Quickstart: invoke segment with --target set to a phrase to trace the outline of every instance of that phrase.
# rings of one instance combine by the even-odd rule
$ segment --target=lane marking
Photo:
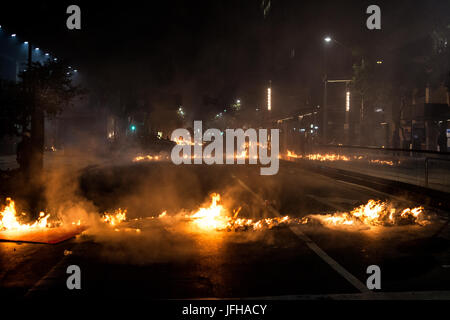
[[[315,196],[310,194],[306,194],[306,198],[307,197],[325,205],[333,208],[336,210],[345,212],[349,210],[345,208],[336,203],[329,201],[324,198]]]
[[[32,297],[44,288],[50,287],[50,284],[55,282],[56,280],[61,278],[57,276],[61,274],[61,270],[68,259],[70,255],[65,256],[58,262],[39,280],[33,285],[33,287],[28,290],[24,297],[28,298]],[[79,245],[78,243],[73,246],[70,249],[73,253],[74,249]],[[65,274],[65,271],[62,273]],[[62,280],[63,281],[66,279]]]
[[[370,295],[374,293],[368,289],[362,282],[349,272],[336,261],[332,258],[324,251],[311,239],[298,228],[299,227],[289,226],[292,232],[305,242],[307,246],[332,268],[337,272],[358,290],[363,293]],[[238,178],[232,174],[232,176],[242,187],[252,194],[258,201],[265,202],[262,198],[252,190],[243,182]],[[278,217],[283,217],[276,209],[269,205],[268,209]]]

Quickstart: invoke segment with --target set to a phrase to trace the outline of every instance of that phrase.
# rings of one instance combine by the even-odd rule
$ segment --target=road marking
[[[35,283],[33,287],[29,289],[25,295],[25,298],[29,298],[36,294],[44,288],[50,287],[50,284],[55,282],[56,279],[61,280],[61,271],[67,264],[66,262],[70,255],[65,255],[62,259],[51,268],[40,280]],[[75,244],[71,249],[72,252],[79,244]],[[64,270],[63,274],[65,274],[65,270]]]
[[[339,211],[344,211],[344,212],[348,211],[347,209],[338,204],[328,200],[322,197],[318,197],[310,194],[307,194],[306,197],[310,198],[316,201],[326,205],[329,207],[331,207]]]
[[[369,295],[373,293],[362,282],[349,272],[336,261],[332,258],[324,251],[312,240],[297,227],[289,226],[292,232],[305,242],[308,247],[313,251],[324,261],[350,283],[359,291],[362,293],[365,293]],[[242,187],[252,194],[258,201],[265,202],[262,198],[252,190],[243,182],[238,178],[232,174],[232,176]],[[268,209],[278,217],[283,217],[276,209],[269,205]]]

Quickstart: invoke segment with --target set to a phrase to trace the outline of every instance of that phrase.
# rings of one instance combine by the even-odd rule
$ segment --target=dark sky
[[[182,96],[183,103],[200,104],[206,95],[223,103],[235,97],[245,97],[254,104],[259,103],[259,94],[270,80],[283,91],[295,93],[296,88],[309,87],[318,92],[323,68],[324,35],[330,34],[351,50],[335,45],[331,48],[330,72],[333,77],[349,77],[354,59],[350,51],[360,51],[375,58],[386,56],[397,49],[426,35],[434,23],[450,16],[450,1],[444,0],[417,1],[413,0],[377,1],[353,0],[328,1],[314,0],[271,0],[271,9],[267,17],[262,16],[261,0],[219,0],[197,1],[166,0],[159,1],[35,1],[25,4],[17,1],[1,8],[0,24],[59,57],[67,59],[89,78],[112,83],[118,86],[138,86],[150,90],[160,90]],[[382,31],[368,31],[365,26],[366,17],[365,10],[369,4],[378,4],[382,10]],[[82,31],[70,31],[66,29],[66,7],[71,4],[79,4],[82,12]]]

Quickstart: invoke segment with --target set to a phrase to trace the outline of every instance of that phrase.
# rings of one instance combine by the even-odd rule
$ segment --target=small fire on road
[[[184,212],[173,215],[168,215],[166,210],[158,216],[150,218],[172,225],[187,223],[196,231],[202,233],[221,231],[257,231],[268,230],[276,227],[298,225],[321,225],[328,228],[337,227],[344,227],[361,226],[369,228],[373,226],[389,226],[412,225],[424,226],[430,224],[429,216],[425,214],[423,207],[405,208],[398,208],[391,203],[373,200],[369,200],[366,204],[359,206],[348,212],[338,212],[331,214],[314,214],[299,218],[286,216],[260,219],[254,219],[239,217],[241,207],[233,209],[226,208],[222,203],[220,194],[214,192],[210,197],[210,202],[189,213]],[[82,221],[67,223],[55,218],[50,222],[50,214],[41,213],[39,218],[33,223],[26,223],[21,221],[21,217],[17,214],[14,201],[8,198],[6,206],[0,210],[0,233],[5,232],[22,234],[30,232],[54,230],[58,232],[63,229],[73,227],[83,231],[89,227],[86,222]],[[114,228],[119,232],[122,223],[127,222],[127,209],[118,209],[102,215],[100,221]],[[125,227],[126,231],[135,231],[140,234],[141,230]],[[143,219],[137,218],[132,221],[138,221]],[[23,212],[22,216],[27,216]]]
[[[201,231],[244,231],[248,230],[259,231],[273,228],[279,226],[315,224],[318,223],[326,227],[341,226],[383,226],[406,225],[415,225],[424,226],[430,223],[425,214],[423,207],[406,208],[400,209],[387,202],[373,200],[369,200],[367,204],[362,205],[348,212],[339,212],[332,214],[317,214],[311,215],[301,218],[293,218],[288,216],[260,219],[239,218],[240,207],[231,211],[221,204],[221,196],[215,193],[211,195],[211,201],[209,206],[205,206],[190,214],[183,216]],[[167,217],[166,212],[159,217]]]
[[[422,207],[399,209],[386,202],[371,200],[369,200],[367,204],[360,206],[349,212],[341,212],[333,214],[319,215],[311,215],[307,218],[319,221],[324,225],[333,226],[353,226],[357,225],[374,226],[386,226],[415,224],[423,226],[429,224],[430,222],[424,214],[424,208]]]
[[[107,212],[103,214],[103,221],[112,226],[115,226],[119,224],[127,219],[126,215],[127,213],[127,209],[123,210],[120,208],[111,213],[109,213]]]
[[[158,161],[163,159],[163,157],[158,155],[139,155],[141,156],[136,156],[133,160],[133,162],[148,161]]]
[[[288,150],[286,155],[288,160],[293,159],[302,159],[321,162],[333,162],[340,161],[344,162],[355,161],[360,161],[362,160],[367,161],[371,164],[383,165],[392,166],[400,164],[400,161],[397,160],[395,161],[390,160],[372,159],[369,157],[360,155],[348,156],[330,153],[324,154],[316,153],[318,154],[313,154],[299,155],[292,151]]]

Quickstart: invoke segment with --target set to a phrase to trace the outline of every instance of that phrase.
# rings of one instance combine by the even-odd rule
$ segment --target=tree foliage
[[[34,107],[44,111],[47,116],[54,116],[61,112],[65,106],[69,105],[74,97],[84,92],[80,88],[72,84],[72,73],[63,62],[49,60],[43,64],[37,62],[33,63],[27,70],[20,73],[18,82],[3,82],[0,88],[0,136],[7,135],[18,135],[25,130],[29,128]]]

